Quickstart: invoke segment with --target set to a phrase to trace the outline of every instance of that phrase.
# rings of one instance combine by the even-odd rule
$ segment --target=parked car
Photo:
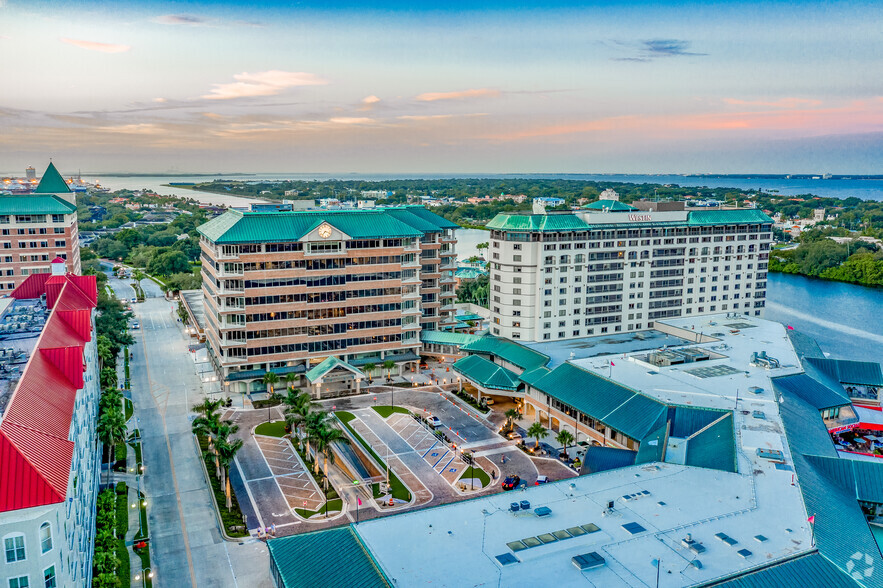
[[[549,481],[547,476],[543,475],[538,475],[537,479],[535,484],[538,485],[545,484]]]
[[[491,406],[489,405],[494,405],[495,403],[494,399],[489,397],[483,397],[483,401],[486,405]]]
[[[430,416],[427,420],[427,422],[431,428],[435,429],[443,425],[442,424],[442,423],[438,417],[434,416]]]
[[[132,327],[130,327],[134,330],[136,330],[140,329],[140,325],[138,322],[134,322],[133,324],[132,322]]]
[[[516,475],[508,475],[504,480],[502,484],[502,490],[506,491],[515,489],[521,481],[520,477]]]

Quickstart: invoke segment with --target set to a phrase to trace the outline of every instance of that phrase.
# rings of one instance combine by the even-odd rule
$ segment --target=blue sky
[[[883,10],[870,2],[765,3],[367,2],[265,2],[249,7],[230,2],[55,2],[0,0],[0,69],[5,87],[0,96],[0,169],[15,170],[54,158],[63,168],[102,171],[460,172],[796,172],[879,173],[879,155],[883,150],[883,38],[879,29]]]

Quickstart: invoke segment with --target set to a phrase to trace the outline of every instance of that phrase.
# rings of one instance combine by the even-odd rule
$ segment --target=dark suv
[[[520,477],[516,475],[508,475],[502,483],[502,489],[505,491],[511,490],[517,487],[520,482]]]

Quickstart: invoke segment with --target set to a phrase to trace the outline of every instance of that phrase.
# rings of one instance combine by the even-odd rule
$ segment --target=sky
[[[27,165],[43,168],[51,157],[60,169],[99,172],[480,173],[883,173],[883,2],[667,2],[385,1],[219,2],[215,1],[139,2],[0,0],[0,170],[22,172]]]

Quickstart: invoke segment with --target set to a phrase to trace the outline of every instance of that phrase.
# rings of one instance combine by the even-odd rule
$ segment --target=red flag
[[[815,515],[812,515],[807,519],[810,524],[814,524],[815,519]]]
[[[615,365],[611,360],[609,365],[611,366],[615,366]]]
[[[790,325],[787,325],[787,329],[790,330],[794,330],[794,327]]]
[[[362,503],[362,502],[360,498],[357,498],[358,504],[360,507]]]

